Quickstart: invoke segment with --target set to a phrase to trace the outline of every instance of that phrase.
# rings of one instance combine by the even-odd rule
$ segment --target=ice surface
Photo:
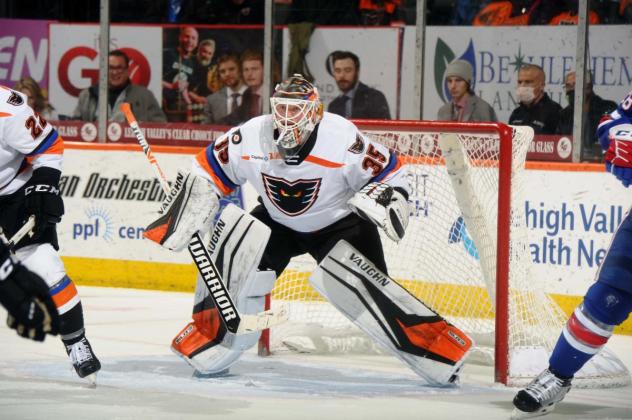
[[[460,387],[447,389],[430,388],[393,357],[381,355],[352,355],[322,356],[284,353],[265,359],[248,352],[225,377],[202,379],[192,378],[193,369],[170,352],[169,343],[190,318],[192,299],[190,294],[106,288],[80,287],[89,339],[103,366],[96,389],[88,389],[87,382],[76,377],[58,339],[48,339],[43,345],[22,339],[4,326],[0,326],[0,419],[221,419],[381,419],[508,419],[512,409],[511,400],[516,390],[493,384],[491,368],[474,365],[466,366]],[[632,387],[610,390],[573,390],[549,419],[570,419],[632,418]],[[611,341],[611,346],[628,366],[632,366],[632,338],[616,336]]]

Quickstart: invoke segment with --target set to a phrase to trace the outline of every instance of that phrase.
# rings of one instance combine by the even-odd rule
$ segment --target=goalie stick
[[[269,310],[253,315],[240,315],[217,268],[201,238],[198,231],[193,236],[188,246],[189,251],[215,305],[218,309],[220,316],[228,331],[235,334],[243,334],[266,329],[287,320],[287,315],[285,311],[276,312]],[[123,103],[120,108],[124,114],[141,147],[152,167],[155,175],[158,179],[165,194],[169,194],[170,188],[165,175],[158,164],[136,120],[128,103]]]

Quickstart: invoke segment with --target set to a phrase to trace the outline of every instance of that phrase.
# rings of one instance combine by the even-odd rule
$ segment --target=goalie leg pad
[[[310,283],[340,311],[366,333],[432,385],[443,386],[454,382],[460,369],[472,346],[472,340],[464,333],[452,325],[424,304],[404,288],[381,272],[369,261],[345,241],[340,241],[321,262],[310,278]]]
[[[149,225],[145,230],[144,237],[153,241],[168,249],[175,251],[180,251],[186,247],[194,234],[199,231],[203,233],[208,230],[219,208],[219,198],[210,183],[205,179],[190,173],[178,172],[177,178],[172,189],[163,202],[159,211],[160,217]]]
[[[238,335],[228,332],[220,320],[217,308],[213,307],[193,314],[194,321],[185,327],[172,342],[172,350],[184,359],[199,372],[205,374],[215,374],[223,371],[233,365],[244,352],[256,344],[260,336],[261,331]],[[265,296],[272,288],[276,279],[276,274],[272,271],[254,272],[246,283],[245,291],[240,297],[241,304],[236,304],[241,313],[248,314],[254,314],[264,310],[265,302]]]
[[[237,308],[241,314],[256,314],[264,309],[265,296],[272,288],[276,279],[274,272],[258,272],[257,268],[269,239],[270,229],[265,225],[236,206],[228,205],[221,214],[211,235],[209,246],[210,254],[228,287]],[[241,354],[257,342],[260,332],[236,335],[226,331],[221,321],[202,277],[198,275],[194,301],[193,320],[173,339],[172,350],[201,372],[211,374],[223,370],[236,362]]]

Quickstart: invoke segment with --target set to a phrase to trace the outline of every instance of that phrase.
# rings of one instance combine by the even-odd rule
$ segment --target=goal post
[[[381,235],[390,276],[452,323],[472,336],[478,345],[472,359],[494,365],[495,381],[514,386],[523,385],[547,366],[548,358],[567,318],[561,309],[545,291],[541,281],[528,275],[531,261],[524,209],[524,166],[529,145],[534,137],[531,127],[515,127],[500,123],[470,123],[423,121],[393,121],[363,120],[356,123],[368,137],[396,151],[410,169],[411,197],[411,218],[405,237],[398,245]],[[271,295],[271,307],[280,302],[289,305],[289,321],[270,330],[260,344],[260,349],[276,352],[292,351],[322,353],[334,352],[361,353],[381,351],[369,339],[314,291],[307,280],[316,263],[309,257],[296,257],[279,278]],[[574,384],[579,386],[628,384],[630,374],[615,356],[607,351],[589,363]]]

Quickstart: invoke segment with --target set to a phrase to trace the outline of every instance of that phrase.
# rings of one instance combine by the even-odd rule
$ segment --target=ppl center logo
[[[76,83],[76,76],[72,79],[71,74],[76,75],[77,67],[81,66],[78,73],[81,78],[90,80],[89,87],[98,83],[98,52],[93,48],[85,46],[77,46],[70,49],[63,54],[60,59],[57,70],[60,84],[64,91],[71,96],[78,97],[80,91],[84,88],[85,80],[79,87]],[[149,62],[143,53],[134,48],[128,47],[123,47],[118,49],[122,51],[130,58],[129,67],[130,79],[133,84],[138,84],[147,87],[151,79],[151,70]]]
[[[102,240],[109,243],[116,241],[127,240],[143,240],[144,226],[131,225],[125,224],[115,224],[110,214],[105,208],[98,206],[93,206],[85,209],[84,214],[85,217],[72,224],[72,239],[78,241],[87,241]]]

